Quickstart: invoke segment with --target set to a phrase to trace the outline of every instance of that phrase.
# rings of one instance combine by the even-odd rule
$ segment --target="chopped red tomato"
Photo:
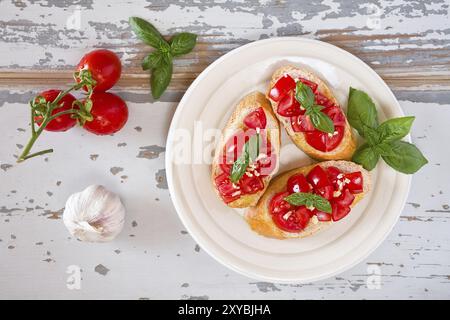
[[[333,221],[338,221],[345,217],[350,211],[351,210],[350,207],[346,206],[339,206],[338,204],[334,203],[332,203],[332,217]]]
[[[312,132],[305,132],[305,138],[308,144],[320,151],[325,152],[331,151],[335,149],[339,145],[343,138],[344,134],[344,127],[340,126],[335,126],[335,133],[331,134],[317,130]]]
[[[334,201],[334,202],[340,206],[345,207],[347,207],[351,205],[355,198],[355,197],[351,192],[350,190],[346,189],[344,189],[339,197],[335,198]]]
[[[320,165],[316,165],[308,174],[306,179],[310,182],[314,189],[315,188],[319,188],[324,187],[330,185],[330,181],[329,181],[327,173],[324,171]]]
[[[311,121],[309,116],[302,114],[304,115],[295,116],[290,118],[292,128],[294,132],[309,132],[316,131],[316,130]]]
[[[260,107],[246,116],[243,121],[244,123],[248,128],[255,129],[259,128],[260,129],[265,129],[266,127],[266,122],[267,122],[265,113],[262,107]]]
[[[296,210],[292,210],[285,213],[280,213],[273,215],[273,220],[276,225],[281,229],[288,232],[298,232],[302,230],[307,226],[309,221],[311,217],[311,211],[304,206],[299,206]]]
[[[292,90],[296,87],[296,83],[294,79],[291,76],[287,75],[283,75],[282,77],[278,79],[274,86],[272,88],[269,93],[269,98],[277,102],[281,100],[288,92]]]
[[[259,177],[252,175],[251,177],[246,174],[244,174],[239,183],[241,189],[244,194],[252,194],[264,189],[264,183],[261,177],[259,175]]]
[[[305,112],[305,111],[300,109],[300,104],[296,99],[294,93],[294,91],[291,91],[284,96],[279,103],[277,109],[277,113],[285,117],[290,117],[299,115]]]
[[[287,192],[281,192],[276,194],[272,197],[272,198],[269,205],[269,209],[270,213],[274,215],[286,213],[294,208],[294,206],[293,206],[283,199],[289,195],[289,193]]]
[[[302,192],[309,192],[311,191],[311,187],[303,174],[296,174],[292,176],[288,179],[287,186],[287,190],[289,193]]]
[[[346,183],[346,187],[354,194],[362,193],[363,191],[363,180],[362,173],[360,172],[355,172],[351,173],[344,174],[344,178],[350,180],[350,182]]]

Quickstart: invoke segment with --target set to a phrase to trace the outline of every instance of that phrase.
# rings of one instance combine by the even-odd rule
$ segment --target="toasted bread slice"
[[[316,233],[332,224],[332,220],[323,222],[311,219],[305,229],[297,233],[286,232],[278,228],[273,221],[268,208],[271,200],[274,195],[285,190],[288,180],[292,175],[300,173],[307,175],[312,168],[319,164],[324,169],[331,166],[337,167],[341,172],[346,173],[361,171],[363,178],[363,193],[355,194],[355,198],[351,206],[352,207],[364,197],[370,189],[371,181],[369,172],[356,163],[340,160],[342,161],[328,161],[299,168],[288,171],[276,177],[270,184],[265,193],[260,199],[256,206],[247,210],[245,214],[245,219],[254,231],[264,236],[278,239],[295,238],[303,238]]]
[[[243,195],[239,198],[227,204],[229,207],[240,208],[244,208],[255,205],[263,194],[269,184],[271,178],[275,175],[278,170],[281,139],[280,136],[280,126],[278,121],[272,110],[270,103],[266,98],[263,93],[254,91],[240,100],[222,132],[221,140],[216,150],[212,165],[212,175],[211,173],[213,187],[220,198],[220,195],[214,181],[216,177],[222,173],[219,163],[221,151],[228,140],[235,132],[244,127],[243,120],[250,113],[261,107],[262,107],[265,113],[267,122],[266,127],[267,136],[271,143],[273,150],[277,158],[276,165],[271,174],[263,178],[264,185],[264,189],[256,193]]]
[[[314,148],[307,143],[303,132],[297,132],[293,131],[289,118],[281,116],[277,113],[278,102],[276,102],[270,99],[268,94],[279,78],[286,74],[290,75],[293,79],[304,78],[317,84],[319,92],[335,104],[339,106],[339,104],[332,92],[323,80],[313,73],[298,67],[288,65],[280,68],[274,72],[267,92],[267,96],[271,103],[275,114],[284,126],[287,133],[297,146],[311,157],[320,160],[350,160],[356,148],[356,141],[351,127],[346,118],[346,122],[344,136],[340,144],[333,151],[323,152]]]

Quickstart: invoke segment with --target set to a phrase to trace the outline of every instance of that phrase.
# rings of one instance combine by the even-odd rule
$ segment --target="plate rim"
[[[401,213],[403,210],[410,192],[412,176],[408,174],[403,198],[399,200],[400,206],[395,220],[384,232],[373,246],[357,259],[350,263],[332,272],[326,273],[305,279],[293,278],[278,278],[260,274],[243,269],[229,262],[227,258],[223,257],[215,252],[207,246],[190,226],[188,219],[183,213],[180,202],[175,192],[173,169],[174,164],[171,160],[173,151],[172,146],[169,142],[173,140],[174,129],[178,125],[181,114],[186,105],[185,101],[187,101],[197,86],[209,73],[213,68],[224,60],[250,47],[256,46],[271,42],[296,41],[322,45],[341,52],[350,56],[364,66],[367,71],[380,80],[383,85],[392,98],[397,102],[401,116],[405,115],[397,99],[390,88],[382,78],[367,64],[358,57],[349,52],[334,45],[323,41],[297,36],[291,37],[275,37],[251,42],[236,48],[228,52],[217,59],[205,68],[190,85],[184,94],[177,106],[169,127],[166,145],[165,160],[166,178],[171,199],[178,216],[189,233],[194,240],[201,248],[222,265],[234,271],[251,279],[281,283],[302,283],[323,280],[348,270],[360,263],[374,252],[384,241],[391,232],[397,223]],[[405,139],[411,143],[410,134]]]

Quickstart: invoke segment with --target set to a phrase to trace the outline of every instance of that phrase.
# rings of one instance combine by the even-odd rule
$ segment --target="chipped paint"
[[[102,264],[98,264],[94,269],[95,272],[103,276],[104,276],[108,275],[106,274],[111,270],[109,269],[103,265]]]
[[[152,145],[148,146],[144,146],[139,148],[140,150],[137,156],[137,158],[153,159],[158,158],[161,153],[164,152],[165,152],[165,147],[163,147],[156,145]]]
[[[123,168],[119,167],[112,167],[111,166],[110,171],[113,175],[116,175],[124,170]]]
[[[155,174],[155,179],[157,183],[157,188],[164,189],[168,189],[167,181],[166,177],[166,173],[165,169],[159,169]]]

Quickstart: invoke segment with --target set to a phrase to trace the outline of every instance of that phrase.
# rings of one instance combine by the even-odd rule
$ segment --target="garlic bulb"
[[[125,209],[119,197],[102,186],[96,185],[91,185],[81,192],[73,194],[68,198],[63,215],[64,224],[72,235],[83,241],[94,242],[105,242],[113,240],[119,234],[123,228],[124,223]]]

